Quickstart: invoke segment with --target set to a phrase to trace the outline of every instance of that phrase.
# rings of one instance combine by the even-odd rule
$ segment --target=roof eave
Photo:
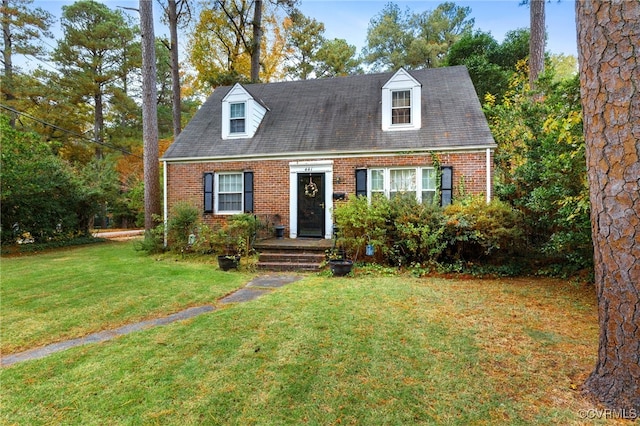
[[[325,158],[329,157],[334,158],[365,157],[372,156],[396,156],[412,154],[435,152],[474,152],[483,151],[489,149],[494,149],[498,146],[494,143],[490,144],[459,146],[437,147],[425,148],[408,148],[404,150],[374,150],[332,151],[316,151],[289,153],[269,153],[246,155],[210,156],[161,158],[160,161],[171,163],[186,162],[214,162],[247,161],[276,160]]]

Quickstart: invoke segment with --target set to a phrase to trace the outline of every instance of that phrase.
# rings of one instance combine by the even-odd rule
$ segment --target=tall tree
[[[316,60],[315,73],[318,78],[326,78],[356,74],[361,72],[360,66],[360,62],[356,57],[356,47],[347,43],[345,39],[336,39],[330,40],[325,40],[315,56]]]
[[[413,68],[432,67],[441,66],[443,59],[452,45],[459,40],[462,35],[471,32],[474,24],[474,18],[468,18],[471,12],[471,8],[457,6],[451,2],[446,2],[438,5],[433,11],[428,11],[414,15],[411,26],[419,28],[419,32],[411,43],[407,56],[408,65]]]
[[[152,2],[148,0],[139,0],[140,21],[141,25],[142,47],[143,127],[144,195],[145,215],[145,231],[151,231],[156,225],[154,218],[160,215],[161,211],[160,204],[159,172],[158,157],[158,132],[157,109],[156,67],[155,46],[155,36],[154,31]]]
[[[167,6],[163,7],[170,32],[170,43],[168,47],[171,54],[172,97],[173,134],[175,139],[181,133],[181,97],[180,74],[178,42],[178,28],[181,24],[184,25],[190,21],[191,17],[191,10],[188,0],[168,0]]]
[[[473,19],[468,17],[471,11],[469,7],[460,7],[450,2],[446,2],[439,5],[432,11],[427,11],[420,13],[413,13],[408,9],[403,12],[396,4],[388,3],[380,13],[371,20],[367,32],[367,44],[363,50],[364,62],[370,64],[377,70],[395,70],[401,67],[412,69],[440,66],[450,48],[462,35],[471,31],[474,23]]]
[[[44,44],[40,41],[45,37],[53,37],[49,29],[53,22],[53,16],[48,12],[40,8],[28,8],[34,0],[3,0],[0,9],[0,18],[2,22],[3,41],[2,54],[2,60],[4,73],[1,86],[3,98],[9,104],[16,98],[14,80],[13,53],[19,54],[38,56],[44,53]],[[10,125],[15,128],[15,115],[10,114]]]
[[[361,62],[356,55],[356,47],[348,44],[344,39],[327,40],[324,36],[325,29],[324,24],[312,18],[307,17],[298,10],[294,10],[285,24],[287,31],[287,61],[286,72],[289,77],[305,80],[309,78],[322,78],[349,75],[361,72],[360,67]]]
[[[253,36],[251,44],[251,74],[250,79],[253,84],[259,82],[260,60],[260,49],[262,34],[262,13],[263,9],[262,4],[262,0],[254,0],[254,12],[252,24],[253,30]]]
[[[214,88],[221,85],[230,84],[239,81],[250,81],[252,54],[252,2],[248,0],[216,0],[215,7],[202,9],[191,37],[189,52],[190,60],[197,72],[199,81]],[[261,23],[264,33],[274,37],[262,37],[261,48],[262,56],[259,64],[275,62],[272,56],[276,56],[279,63],[284,54],[284,45],[281,41],[281,37],[277,36],[278,29],[282,24],[273,11],[267,10],[262,15]],[[263,68],[262,80],[267,81],[273,79],[274,67]],[[282,45],[282,49],[274,47]]]
[[[110,92],[110,87],[122,74],[122,61],[125,57],[127,44],[133,42],[134,32],[120,11],[113,11],[103,4],[92,0],[81,0],[69,6],[63,6],[61,20],[64,36],[58,43],[52,57],[59,65],[67,90],[75,95],[78,102],[89,102],[94,110],[93,118],[94,138],[98,143],[104,142],[104,116],[105,98]],[[95,156],[102,157],[102,150],[97,147]]]
[[[297,9],[290,16],[287,40],[288,56],[287,61],[289,64],[286,68],[287,73],[293,77],[305,80],[311,76],[314,70],[314,60],[317,53],[324,41],[324,35],[325,28],[324,24],[306,16]]]
[[[606,406],[628,417],[640,417],[640,245],[637,240],[640,232],[640,131],[638,124],[638,112],[640,108],[640,66],[637,50],[640,45],[640,1],[610,1],[582,0],[576,2],[576,10],[581,89],[590,193],[592,232],[594,247],[595,279],[597,292],[600,330],[598,357],[595,368],[584,384],[585,391]]]
[[[529,79],[530,87],[534,90],[537,79],[544,70],[544,57],[546,33],[545,30],[545,2],[548,0],[529,0],[530,10],[530,44],[529,67]]]
[[[406,65],[406,54],[413,39],[413,35],[409,28],[410,24],[411,14],[409,10],[402,11],[399,6],[393,3],[387,3],[381,12],[371,19],[367,31],[367,44],[363,50],[363,54],[364,62],[370,64],[376,70],[396,70]]]

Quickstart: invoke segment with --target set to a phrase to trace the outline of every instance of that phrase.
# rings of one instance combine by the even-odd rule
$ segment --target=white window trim
[[[422,127],[421,121],[422,115],[422,87],[419,82],[412,77],[406,70],[400,69],[388,80],[382,88],[381,95],[381,106],[382,108],[381,127],[383,131],[395,131],[416,130]],[[399,91],[410,91],[411,113],[410,123],[396,124],[392,124],[392,93]]]
[[[396,89],[389,92],[391,92],[390,120],[390,128],[398,128],[403,127],[414,128],[413,121],[413,111],[414,105],[412,91],[411,89]],[[409,117],[409,123],[393,123],[393,110],[395,109],[408,108],[406,107],[399,107],[393,108],[393,94],[400,92],[409,92],[409,108],[408,106],[410,112]]]
[[[247,111],[248,107],[247,102],[231,102],[227,105],[229,105],[229,123],[228,121],[229,129],[229,138],[240,137],[247,137],[248,133],[247,130],[248,122],[247,115]],[[244,132],[231,132],[231,121],[239,119],[244,120]],[[234,105],[240,105],[240,104],[244,106],[244,117],[231,117],[231,110]]]
[[[435,167],[427,166],[404,167],[401,166],[397,167],[372,167],[367,170],[367,196],[370,201],[373,194],[381,192],[379,191],[372,191],[372,172],[380,170],[383,172],[384,188],[382,192],[387,199],[391,198],[391,170],[411,170],[415,171],[416,182],[415,183],[415,195],[418,202],[422,203],[422,194],[423,190],[422,186],[423,170],[434,170]],[[437,191],[437,181],[434,189],[430,188],[426,190],[433,190],[435,196]]]
[[[216,172],[214,175],[214,214],[219,215],[230,215],[239,214],[244,212],[244,179],[243,172],[238,172],[230,171],[228,172]],[[241,181],[241,188],[240,192],[241,196],[241,209],[237,211],[225,210],[223,211],[219,209],[219,203],[220,199],[219,194],[219,175],[240,175]]]

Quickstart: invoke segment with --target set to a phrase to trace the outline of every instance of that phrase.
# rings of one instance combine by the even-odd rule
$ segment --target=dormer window
[[[383,85],[381,92],[381,104],[382,108],[381,125],[383,131],[397,131],[416,130],[421,128],[422,114],[422,88],[420,83],[416,80],[404,69],[400,69]]]
[[[255,100],[247,90],[237,82],[222,99],[221,124],[221,133],[222,139],[235,139],[252,138],[256,133],[268,109],[262,101]]]
[[[230,103],[230,133],[232,134],[245,133],[245,122],[246,118],[245,111],[245,103]]]
[[[404,90],[402,91],[392,91],[392,96],[391,119],[392,125],[399,124],[411,124],[411,90]]]

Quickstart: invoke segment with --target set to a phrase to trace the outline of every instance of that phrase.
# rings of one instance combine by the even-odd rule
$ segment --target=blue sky
[[[302,0],[299,6],[303,13],[325,24],[325,37],[330,38],[340,38],[357,47],[359,53],[366,41],[366,34],[370,20],[380,12],[388,1],[354,0]],[[475,28],[491,33],[497,41],[501,42],[508,31],[529,26],[529,6],[520,6],[521,0],[469,0],[455,2],[457,6],[471,7],[471,17],[475,18]],[[575,16],[575,0],[552,1],[546,4],[546,26],[548,35],[547,52],[577,56]],[[402,10],[408,8],[413,12],[421,12],[434,9],[445,0],[437,1],[396,1]],[[35,0],[33,5],[48,10],[57,17],[61,15],[62,6],[72,4],[74,0]],[[101,0],[113,9],[119,6],[138,8],[139,0]],[[157,36],[168,35],[168,30],[156,18],[155,31]],[[159,16],[162,8],[154,1],[154,15]],[[54,29],[56,36],[60,36],[59,21]],[[38,65],[33,59],[26,62],[33,66]],[[182,53],[185,49],[184,39],[181,43]]]
[[[303,0],[300,7],[304,14],[324,23],[327,38],[345,38],[348,43],[356,46],[359,51],[365,45],[367,29],[371,19],[383,9],[387,1],[353,0],[344,1],[324,0]],[[529,6],[520,6],[521,0],[471,0],[469,1],[453,1],[456,5],[471,8],[471,17],[475,18],[475,28],[491,33],[498,42],[502,42],[506,33],[511,30],[529,27]],[[546,5],[546,24],[548,36],[547,50],[553,53],[577,56],[575,14],[575,4],[573,0],[564,0],[557,2],[553,0]],[[443,1],[419,1],[395,1],[403,11],[407,7],[414,12],[421,12],[434,9]]]

